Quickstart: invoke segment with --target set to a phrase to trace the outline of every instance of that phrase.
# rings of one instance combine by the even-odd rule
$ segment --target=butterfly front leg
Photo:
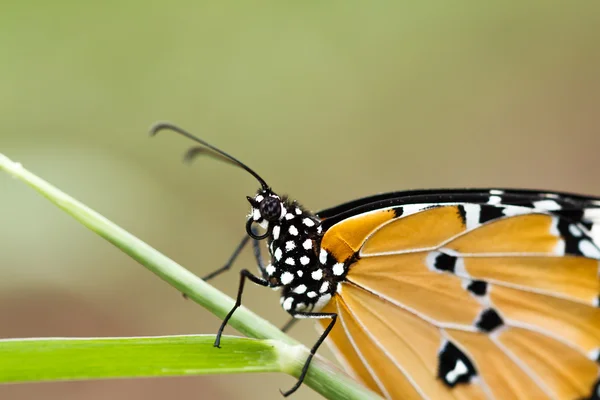
[[[240,279],[236,301],[234,306],[226,316],[223,321],[219,329],[214,343],[214,347],[220,348],[220,342],[222,334],[229,320],[237,309],[241,306],[242,295],[244,287],[245,281],[247,279],[258,285],[266,287],[273,287],[276,286],[267,281],[261,278],[254,275],[246,269],[240,270]]]

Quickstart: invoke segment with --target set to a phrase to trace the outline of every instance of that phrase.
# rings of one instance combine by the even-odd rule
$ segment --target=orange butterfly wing
[[[338,313],[340,317],[329,339],[342,364],[369,387],[388,398],[417,399],[513,399],[576,399],[589,397],[600,371],[597,359],[600,347],[600,280],[598,276],[600,252],[583,226],[552,213],[519,206],[497,207],[467,203],[441,206],[413,205],[374,211],[351,217],[332,226],[325,235],[320,246],[338,261],[350,263],[348,273],[334,298],[323,311]]]

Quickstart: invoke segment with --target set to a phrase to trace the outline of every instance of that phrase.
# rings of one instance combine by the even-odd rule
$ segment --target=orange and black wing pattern
[[[407,195],[390,195],[361,203],[349,203],[320,215],[327,227],[321,246],[331,260],[345,265],[345,274],[333,298],[322,311],[337,313],[340,319],[329,336],[329,342],[344,367],[367,386],[389,399],[599,399],[600,353],[600,248],[600,202],[585,197],[518,191],[483,190],[479,192],[411,192]]]

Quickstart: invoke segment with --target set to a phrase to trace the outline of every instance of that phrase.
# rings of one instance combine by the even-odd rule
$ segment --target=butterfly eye
[[[272,197],[266,197],[260,204],[259,209],[262,217],[271,222],[277,221],[281,215],[281,202],[279,199]]]

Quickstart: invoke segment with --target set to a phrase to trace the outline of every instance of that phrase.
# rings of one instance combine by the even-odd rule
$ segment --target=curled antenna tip
[[[149,134],[150,136],[154,136],[159,132],[162,130],[171,129],[172,129],[174,125],[168,122],[158,122],[154,124],[153,124],[149,130]]]
[[[201,147],[191,147],[184,155],[183,160],[185,163],[189,163],[195,158],[199,155],[203,153],[206,153],[206,149],[205,149]]]

